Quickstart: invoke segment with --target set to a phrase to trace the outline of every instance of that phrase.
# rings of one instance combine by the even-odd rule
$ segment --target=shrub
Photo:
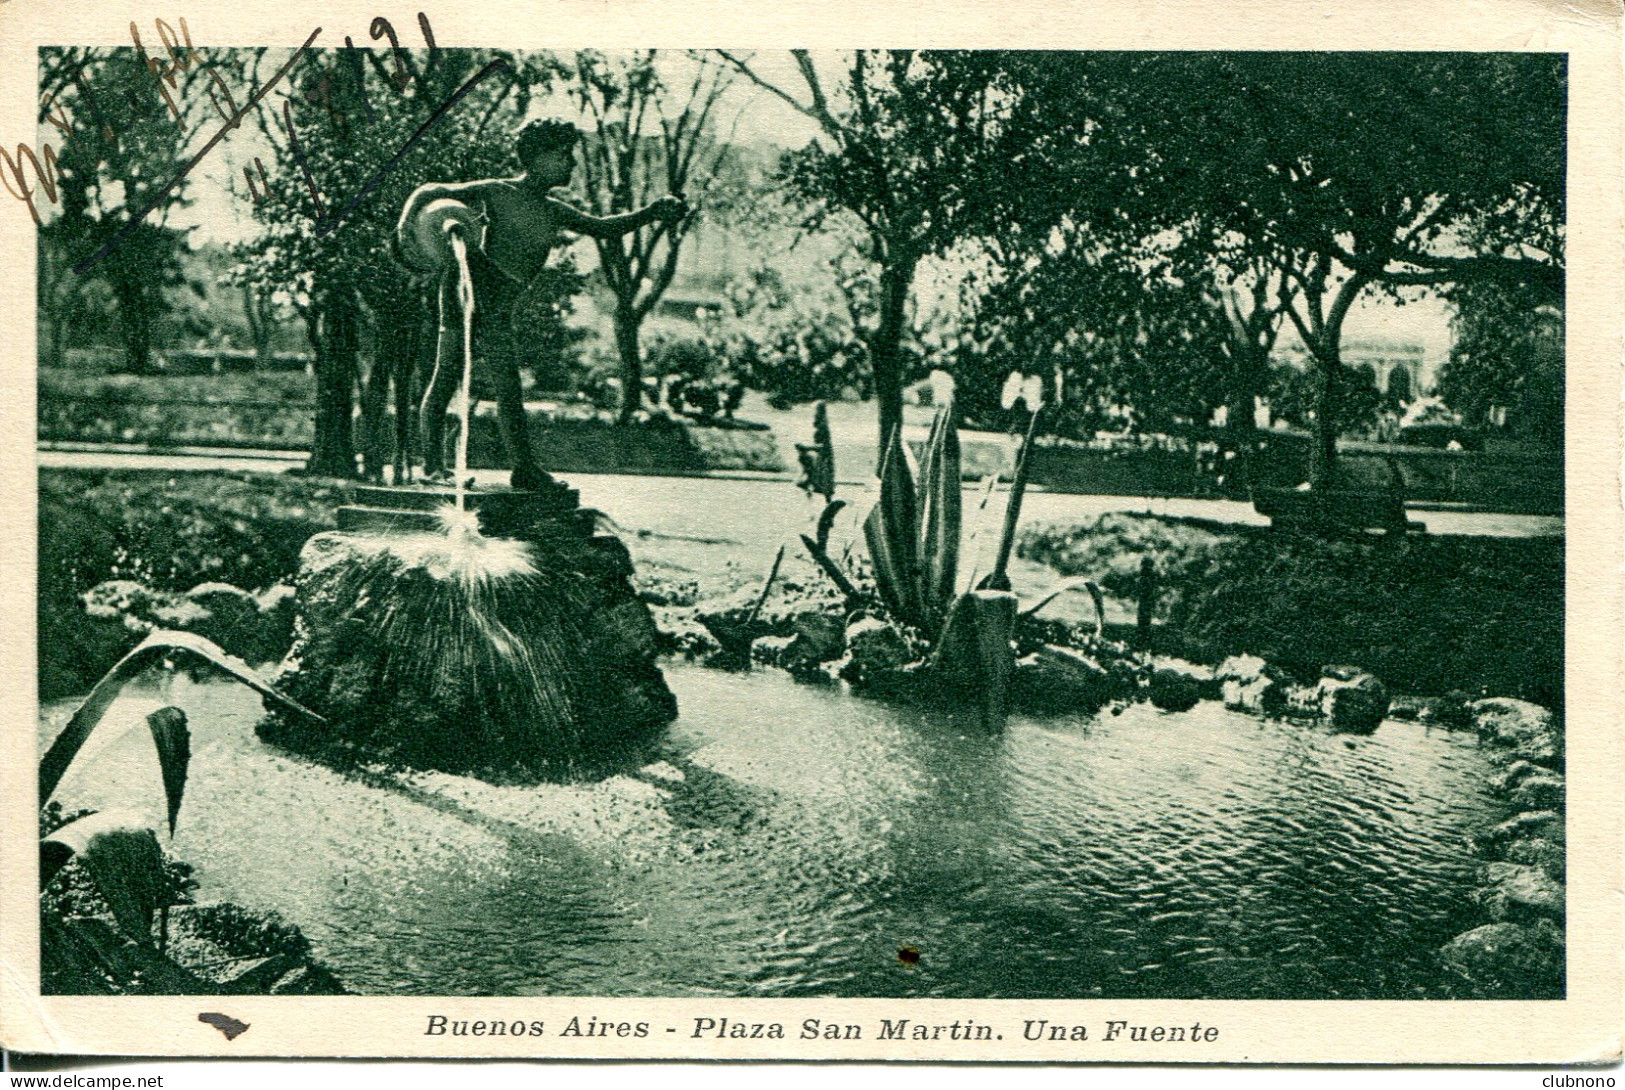
[[[1135,593],[1142,557],[1151,556],[1160,571],[1189,570],[1199,575],[1202,563],[1229,537],[1206,529],[1127,513],[1107,513],[1086,528],[1065,524],[1038,526],[1022,535],[1017,550],[1019,556],[1047,564],[1064,575],[1089,577],[1114,596],[1129,598]]]
[[[202,582],[219,581],[255,591],[283,580],[296,569],[299,552],[308,536],[334,525],[336,507],[350,500],[349,489],[331,482],[241,473],[186,473],[47,470],[40,476],[41,587],[60,586],[76,595],[107,579],[133,579],[163,590],[184,591]]]
[[[681,337],[658,333],[649,339],[645,355],[645,372],[662,380],[678,376],[687,379],[705,379],[715,377],[723,368],[723,360],[716,348],[707,340],[694,336]]]
[[[1414,538],[1395,544],[1324,540],[1250,531],[1180,571],[1169,621],[1187,637],[1211,646],[1255,653],[1309,678],[1325,664],[1355,663],[1403,690],[1434,695],[1454,690],[1524,698],[1558,709],[1563,704],[1564,592],[1562,539]]]
[[[792,294],[774,270],[761,267],[728,285],[726,306],[704,319],[704,340],[741,383],[767,394],[771,405],[780,409],[807,402],[871,396],[872,384],[865,348],[853,330],[850,316],[837,309],[831,298],[815,298],[807,293]]]
[[[1090,575],[1119,598],[1131,596],[1141,556],[1152,555],[1162,573],[1167,622],[1193,655],[1214,659],[1237,653],[1257,654],[1310,680],[1327,664],[1349,663],[1367,669],[1403,691],[1438,695],[1452,690],[1520,697],[1560,709],[1563,701],[1564,567],[1562,538],[1480,538],[1417,536],[1398,541],[1317,538],[1243,526],[1220,531],[1158,517],[1117,513],[1082,527],[1046,526],[1024,536],[1020,554],[1051,564],[1064,574]]]
[[[348,488],[327,481],[248,474],[41,470],[38,515],[39,692],[43,700],[83,691],[140,638],[137,632],[111,646],[90,637],[91,628],[83,623],[82,593],[107,580],[127,577],[166,591],[185,591],[202,582],[218,581],[249,589],[262,589],[288,578],[296,569],[300,550],[310,535],[334,525],[336,507],[349,500]]]
[[[254,912],[233,903],[225,902],[198,906],[178,918],[177,937],[191,934],[214,944],[240,958],[260,958],[281,955],[299,959],[309,958],[311,951],[310,943],[297,927],[284,921],[276,912]]]
[[[839,400],[855,394],[862,399],[871,396],[872,384],[865,348],[832,316],[794,313],[776,326],[748,331],[734,342],[733,365],[747,385],[767,394],[770,404],[779,409],[817,400]]]

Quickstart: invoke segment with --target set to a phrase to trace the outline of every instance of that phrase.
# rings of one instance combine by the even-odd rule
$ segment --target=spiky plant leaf
[[[863,528],[877,590],[886,607],[897,617],[905,617],[909,614],[907,561],[893,545],[882,502],[877,502],[864,520]]]
[[[1063,594],[1081,587],[1088,591],[1094,604],[1096,620],[1096,636],[1103,634],[1105,623],[1102,591],[1098,584],[1090,578],[1081,576],[1063,579],[1049,587],[1037,601],[1021,611],[1021,617],[1032,618],[1051,602]]]
[[[764,582],[761,592],[747,616],[744,622],[744,627],[749,627],[759,615],[771,593],[773,587],[778,577],[785,553],[786,547],[782,542],[777,550]]]
[[[847,504],[842,500],[831,500],[817,519],[816,536],[801,534],[800,539],[809,554],[818,566],[840,591],[849,606],[854,605],[862,596],[840,565],[828,552],[829,541],[836,517]]]
[[[957,591],[962,594],[976,585],[976,577],[984,560],[990,533],[990,501],[998,481],[998,473],[985,475],[978,485],[979,498],[971,515],[971,528],[963,544],[962,553],[971,559],[968,566],[962,565]]]
[[[846,501],[842,500],[830,500],[820,515],[817,522],[815,539],[819,548],[827,551],[829,539],[833,529],[834,523],[840,511],[847,506]]]
[[[163,853],[145,815],[126,811],[105,811],[89,815],[60,828],[45,838],[45,843],[54,847],[59,858],[63,848],[81,865],[103,895],[122,931],[139,942],[150,943],[153,916],[161,905],[165,890]]]
[[[939,632],[955,596],[962,526],[961,455],[954,398],[950,395],[945,404],[938,409],[925,448],[920,481],[920,535],[918,556],[921,570],[920,597],[932,629]]]
[[[1018,456],[993,570],[981,581],[981,588],[1007,591],[1012,587],[1007,572],[1009,559],[1013,550],[1028,474],[1031,453],[1038,423],[1039,413],[1035,411],[1032,415]]]
[[[884,601],[894,614],[909,624],[922,627],[926,620],[919,595],[917,544],[918,536],[918,509],[910,456],[902,440],[900,428],[895,428],[889,438],[881,463],[877,502],[864,522],[865,538],[870,550],[877,586]]]
[[[254,689],[265,700],[288,712],[320,724],[325,722],[321,717],[282,695],[262,681],[245,662],[227,654],[210,641],[190,633],[161,630],[151,633],[100,680],[46,752],[39,765],[39,803],[43,807],[55,791],[67,769],[109,707],[127,685],[144,670],[172,656],[194,659],[216,669]]]
[[[1000,405],[1006,411],[1012,410],[1017,399],[1021,397],[1023,377],[1020,371],[1010,371],[1001,390]]]
[[[163,707],[147,715],[147,723],[157,751],[166,801],[166,808],[169,832],[173,836],[187,778],[190,756],[190,734],[185,712],[175,707]]]

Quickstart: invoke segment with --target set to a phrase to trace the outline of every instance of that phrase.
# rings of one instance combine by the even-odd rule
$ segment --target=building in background
[[[1436,388],[1443,359],[1430,352],[1427,345],[1419,342],[1365,338],[1345,341],[1341,349],[1343,364],[1353,370],[1370,372],[1378,391],[1392,401],[1408,403],[1418,397],[1431,394]],[[1288,341],[1284,338],[1272,354],[1272,360],[1306,370],[1314,366],[1306,348],[1297,340]]]

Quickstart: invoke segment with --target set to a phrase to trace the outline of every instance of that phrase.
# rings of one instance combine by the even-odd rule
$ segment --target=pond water
[[[669,664],[668,677],[683,710],[653,764],[594,783],[507,788],[435,773],[362,783],[263,746],[252,733],[259,700],[239,688],[173,681],[167,699],[188,709],[194,731],[192,772],[172,851],[197,867],[201,897],[277,911],[306,931],[321,958],[356,992],[404,994],[767,996],[1442,998],[1454,994],[1435,950],[1473,922],[1467,834],[1504,815],[1483,789],[1491,769],[1469,739],[1392,721],[1365,739],[1253,718],[1207,702],[1180,716],[1141,706],[1101,718],[1012,719],[1003,735],[983,735],[972,720],[878,703],[763,672],[739,675]],[[140,718],[158,699],[152,691],[124,698],[58,792],[66,804],[108,807],[154,797],[158,780]],[[46,708],[42,739],[59,729],[70,707]]]

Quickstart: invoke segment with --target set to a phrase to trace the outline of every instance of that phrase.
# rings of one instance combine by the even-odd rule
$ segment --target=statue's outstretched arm
[[[641,209],[627,213],[605,216],[590,215],[557,198],[548,198],[550,209],[562,229],[596,238],[614,238],[658,220],[675,221],[687,213],[687,204],[677,197],[667,195]]]

